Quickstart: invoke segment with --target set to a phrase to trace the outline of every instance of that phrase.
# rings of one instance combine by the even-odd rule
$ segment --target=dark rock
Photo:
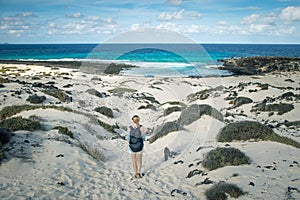
[[[195,187],[196,186],[201,185],[205,184],[205,185],[209,184],[213,184],[214,182],[210,180],[208,179],[210,178],[206,178],[205,180],[199,183],[196,183]]]
[[[64,155],[63,154],[59,154],[55,157],[64,157]]]
[[[298,164],[296,165],[300,164],[296,161],[293,161],[293,164]]]
[[[152,104],[149,104],[145,106],[141,106],[137,109],[139,110],[144,109],[150,109],[156,111],[156,107]]]
[[[300,58],[278,57],[270,57],[266,56],[268,57],[256,57],[240,58],[236,58],[225,60],[221,60],[219,61],[223,62],[223,67],[219,67],[221,68],[219,69],[228,70],[232,72],[237,75],[250,75],[263,74],[272,72],[277,71],[299,71],[300,69]]]
[[[110,118],[113,118],[113,113],[112,109],[104,106],[99,107],[95,108],[95,111],[100,113]]]
[[[286,120],[285,121],[284,123],[287,127],[294,126],[299,128],[300,126],[300,121],[294,121],[290,122]]]
[[[175,166],[177,164],[181,164],[185,163],[181,160],[177,161],[174,162]]]
[[[250,186],[254,186],[256,185],[252,182],[250,182],[249,184]]]
[[[286,79],[283,81],[294,83],[292,82],[296,82],[294,80],[290,79]]]
[[[4,88],[5,86],[6,85],[0,84],[0,88]]]
[[[195,170],[190,171],[187,176],[186,178],[190,178],[196,175],[200,175],[204,172],[203,171],[198,169],[193,169]]]
[[[193,164],[189,164],[188,166],[189,168],[195,165]]]
[[[174,122],[167,122],[157,128],[154,132],[154,135],[149,139],[149,143],[152,143],[157,140],[157,139],[162,137],[165,136],[171,132],[173,132],[181,130],[182,128],[178,123]]]
[[[24,143],[30,143],[29,140],[24,140]]]
[[[283,103],[277,104],[267,104],[263,102],[264,103],[260,103],[253,106],[251,111],[273,111],[277,112],[278,115],[281,115],[294,109],[294,105],[292,104]]]
[[[88,89],[86,92],[91,95],[97,96],[98,97],[103,98],[109,96],[107,94],[103,92],[104,93],[101,93],[98,91],[94,89]]]
[[[170,194],[172,195],[170,196],[175,196],[174,193],[177,193],[182,195],[185,196],[187,195],[187,193],[179,189],[173,189]]]
[[[28,101],[31,103],[36,104],[44,103],[42,102],[47,98],[44,96],[39,96],[35,94],[30,96],[25,100]]]
[[[171,151],[170,151],[168,147],[165,147],[164,150],[164,158],[166,162],[168,159],[169,158],[173,158],[179,153]]]
[[[11,132],[7,129],[0,127],[0,142],[2,145],[8,142],[9,142],[9,141],[11,137]]]
[[[188,125],[197,120],[201,118],[201,116],[205,114],[208,115],[209,115],[219,120],[219,121],[223,121],[223,115],[217,110],[209,105],[205,104],[197,105],[199,104],[194,104],[190,106],[183,110],[178,120],[179,124],[183,126],[184,125]]]
[[[64,85],[63,88],[68,88],[73,87],[73,84],[66,84],[68,85]]]
[[[102,79],[97,77],[94,77],[90,80],[93,81],[102,81]]]
[[[253,102],[253,100],[247,97],[239,97],[234,100],[234,104],[233,107],[235,108],[245,104],[248,104]]]
[[[64,182],[59,182],[56,184],[63,186],[65,185]]]

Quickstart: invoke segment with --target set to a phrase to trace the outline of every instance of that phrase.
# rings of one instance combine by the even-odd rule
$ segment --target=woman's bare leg
[[[139,173],[141,173],[142,161],[142,153],[138,153],[136,154],[137,158],[137,173],[141,174]]]
[[[133,167],[135,173],[137,174],[138,172],[136,160],[136,153],[133,153],[131,154]]]

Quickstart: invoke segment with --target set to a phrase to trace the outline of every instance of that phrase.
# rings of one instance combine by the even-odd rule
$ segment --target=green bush
[[[235,140],[240,140],[244,141],[253,139],[258,140],[268,140],[285,144],[293,146],[297,148],[300,148],[300,143],[296,142],[296,141],[286,137],[277,134],[270,128],[258,122],[252,121],[241,121],[239,122],[235,122],[227,125],[221,129],[217,137],[218,142],[231,142]]]
[[[124,92],[133,93],[137,91],[138,90],[128,88],[119,87],[112,89],[108,90],[108,92],[113,93],[126,93]]]
[[[66,93],[60,90],[56,89],[49,89],[47,90],[43,90],[44,93],[54,97],[58,99],[62,102],[65,102],[69,100],[70,98]]]
[[[213,186],[205,192],[205,193],[207,200],[225,200],[229,197],[226,195],[229,195],[230,197],[237,198],[242,195],[246,194],[244,191],[234,184],[231,184],[223,182],[219,182],[219,183]]]
[[[41,128],[41,124],[40,123],[36,121],[32,121],[32,120],[20,117],[15,117],[7,119],[1,121],[0,123],[0,127],[5,128],[11,131],[25,130],[29,131],[33,131],[37,130]]]
[[[67,127],[57,126],[52,129],[58,129],[59,131],[59,133],[69,136],[70,138],[74,138],[73,134]]]
[[[260,139],[264,140],[272,134],[274,133],[272,129],[258,122],[252,121],[242,121],[238,122],[235,122],[227,125],[221,129],[216,139],[220,142],[231,142],[234,140],[240,140],[244,141],[252,139]]]
[[[110,125],[100,120],[98,120],[98,124],[102,127],[107,131],[113,133],[115,133],[114,129],[119,127],[115,126],[117,125]]]
[[[105,157],[103,153],[96,147],[93,147],[93,145],[86,143],[88,142],[84,142],[80,144],[81,149],[84,151],[92,157],[97,160],[100,161],[104,162],[105,161]]]
[[[100,113],[110,118],[113,118],[113,113],[112,109],[104,106],[99,107],[95,108],[95,111]]]
[[[235,166],[239,165],[248,164],[250,163],[250,159],[242,152],[238,149],[232,148],[221,148],[219,147],[215,149],[210,151],[205,157],[202,163],[203,167],[207,168],[208,170],[212,170],[223,167],[228,166]]]
[[[182,109],[182,107],[176,106],[171,106],[173,107],[168,107],[168,108],[164,110],[164,116],[166,116],[174,112],[181,111]]]
[[[72,112],[72,109],[67,107],[59,106],[59,107],[52,105],[28,105],[24,104],[26,105],[21,105],[7,106],[3,108],[0,112],[0,120],[2,120],[6,118],[10,117],[23,111],[33,110],[36,109],[41,109],[39,108],[45,109],[50,108],[59,110],[63,111]]]

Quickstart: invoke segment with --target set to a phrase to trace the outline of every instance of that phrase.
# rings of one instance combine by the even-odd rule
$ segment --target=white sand
[[[198,91],[223,85],[227,88],[231,86],[237,86],[240,82],[265,83],[275,86],[296,88],[300,86],[299,81],[300,73],[284,73],[253,77],[248,76],[238,77],[192,79],[186,78],[155,78],[94,75],[75,72],[71,69],[53,69],[41,66],[13,65],[0,64],[0,68],[11,67],[28,70],[16,78],[30,83],[54,81],[56,86],[66,91],[72,91],[73,102],[58,104],[92,116],[77,113],[65,112],[53,109],[39,109],[22,112],[16,115],[28,118],[35,115],[43,125],[44,129],[32,132],[24,131],[16,131],[9,144],[3,146],[10,149],[0,166],[0,199],[27,199],[31,198],[60,199],[168,199],[205,199],[205,192],[212,184],[194,186],[208,178],[215,183],[222,181],[236,184],[248,193],[239,199],[287,199],[287,187],[296,187],[299,191],[293,190],[290,195],[295,199],[300,199],[300,175],[299,165],[293,161],[300,163],[300,150],[293,147],[273,142],[233,142],[229,145],[239,149],[251,158],[251,165],[235,166],[230,166],[211,171],[204,170],[201,164],[197,165],[209,151],[216,147],[224,147],[225,143],[218,143],[215,138],[219,131],[225,124],[209,116],[204,116],[200,119],[187,126],[181,131],[171,133],[151,144],[146,141],[143,159],[143,172],[145,176],[141,179],[134,179],[126,141],[121,139],[107,139],[101,140],[96,137],[103,136],[109,138],[113,136],[94,121],[98,119],[112,125],[116,123],[123,128],[129,125],[133,114],[140,114],[144,126],[153,129],[165,122],[177,120],[181,112],[175,112],[167,116],[162,115],[165,108],[172,106],[166,102],[177,101],[187,104],[208,104],[222,112],[243,113],[247,115],[226,118],[233,121],[248,120],[255,120],[261,122],[266,120],[279,122],[299,120],[300,102],[293,102],[295,108],[291,111],[282,115],[275,114],[269,117],[267,112],[256,115],[250,111],[253,105],[263,100],[267,96],[276,97],[288,91],[271,87],[267,90],[262,90],[254,84],[248,86],[242,91],[235,90],[239,96],[249,97],[255,102],[232,109],[228,109],[233,105],[223,99],[229,94],[216,92],[220,95],[203,100],[189,102],[187,96]],[[0,89],[0,109],[6,106],[15,105],[30,104],[26,100],[29,94],[23,89],[36,90],[35,94],[47,96],[46,105],[60,101],[43,93],[40,88],[33,88],[29,85],[24,85],[16,83],[2,83],[6,86]],[[102,162],[94,159],[77,146],[82,142],[86,142],[104,153],[106,162]],[[148,104],[136,98],[136,93],[153,97],[163,106],[156,105],[156,110],[138,108]],[[299,142],[300,129],[290,129],[283,126],[273,129],[276,133],[289,137]],[[70,139],[51,129],[58,125],[68,127],[74,134],[74,139]],[[113,109],[114,118],[111,119],[94,111],[97,106],[106,106]],[[115,95],[107,91],[118,87],[136,89],[138,92]],[[110,97],[101,98],[87,94],[86,90],[92,88],[105,93]],[[164,147],[180,154],[164,162]],[[207,172],[206,176],[196,175],[187,179],[188,172],[197,169]],[[49,73],[52,77],[43,77],[39,80],[34,80],[30,78],[44,73]],[[171,194],[172,189],[178,189],[187,193],[186,197],[175,192],[173,198]],[[15,69],[1,76],[15,79]],[[23,94],[11,96],[12,91],[21,90]],[[90,81],[94,77],[99,77],[103,81]],[[294,79],[294,83],[283,81],[288,78]],[[249,93],[249,89],[257,89],[258,92]],[[79,100],[84,101],[85,106],[79,105]],[[62,88],[68,84],[74,84],[69,88]],[[300,90],[292,90],[296,94],[300,94]],[[65,76],[73,79],[69,80],[61,78]],[[180,160],[184,163],[173,164]],[[200,146],[205,147],[200,150],[196,151]],[[248,185],[252,181],[256,186]],[[64,157],[57,157],[60,153]],[[264,168],[271,165],[271,169]],[[232,174],[239,174],[235,178]],[[125,133],[119,130],[123,136]],[[66,74],[59,76],[62,72]]]

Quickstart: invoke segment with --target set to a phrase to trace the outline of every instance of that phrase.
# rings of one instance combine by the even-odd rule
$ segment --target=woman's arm
[[[130,127],[127,128],[127,133],[125,137],[125,138],[129,143],[130,139]]]

